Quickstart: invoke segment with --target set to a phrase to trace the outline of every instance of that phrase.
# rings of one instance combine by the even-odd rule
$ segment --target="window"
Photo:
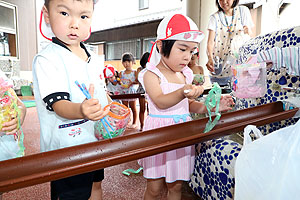
[[[136,39],[134,40],[122,41],[106,43],[106,51],[105,56],[106,54],[106,60],[120,60],[123,53],[127,52],[131,52],[136,59],[139,59],[141,53],[140,50],[141,43],[140,39]]]
[[[145,38],[143,41],[143,47],[142,51],[144,51],[141,53],[148,52],[149,52],[150,54],[152,46],[156,39],[154,38]]]
[[[0,56],[11,56],[16,57],[18,56],[17,43],[17,27],[16,22],[17,24],[16,10],[16,6],[3,2],[0,1]]]
[[[139,10],[141,10],[149,8],[149,0],[139,0]]]

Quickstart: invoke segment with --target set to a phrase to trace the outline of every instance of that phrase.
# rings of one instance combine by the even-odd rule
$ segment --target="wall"
[[[300,7],[300,1],[298,0],[294,0],[292,3],[287,5],[285,9],[284,9],[280,15],[279,23],[279,27],[282,28],[287,28],[291,27],[298,26],[300,25],[300,11],[299,13]]]
[[[95,10],[93,18],[92,27],[92,32],[107,29],[138,23],[142,23],[142,22],[155,20],[161,17],[164,12],[167,11],[181,12],[184,4],[181,0],[149,0],[149,9],[139,10],[139,5],[138,0],[126,0],[128,1],[120,0],[100,0],[95,6]]]
[[[21,78],[30,79],[31,79],[31,77],[32,61],[37,51],[36,30],[36,20],[35,9],[35,0],[6,0],[4,1],[12,4],[17,5],[18,11],[18,22],[19,46],[20,57],[21,75],[20,73]]]

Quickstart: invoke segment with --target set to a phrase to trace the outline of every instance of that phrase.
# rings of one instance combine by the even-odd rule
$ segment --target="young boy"
[[[94,132],[94,122],[104,117],[109,111],[102,108],[111,101],[106,94],[103,73],[103,68],[99,67],[100,60],[98,56],[87,50],[82,43],[90,34],[90,29],[95,0],[45,0],[45,4],[43,8],[44,21],[52,31],[55,37],[52,38],[52,42],[34,58],[33,65],[34,91],[40,123],[41,134],[40,138],[41,148],[41,152],[97,141]],[[51,182],[51,199],[86,199],[90,198],[93,181],[97,181],[99,186],[104,177],[104,169],[97,171],[79,175]],[[87,85],[92,98],[87,100],[83,93],[75,83],[75,81]],[[46,29],[40,31],[46,33]]]

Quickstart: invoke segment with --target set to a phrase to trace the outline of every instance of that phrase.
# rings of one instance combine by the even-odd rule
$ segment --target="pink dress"
[[[143,168],[143,173],[145,178],[150,179],[155,179],[165,177],[165,181],[168,183],[171,183],[177,180],[182,180],[186,181],[190,180],[191,175],[193,171],[194,165],[194,157],[195,151],[194,146],[189,146],[162,153],[152,156],[140,159],[138,162]],[[145,120],[143,131],[154,129],[161,127],[173,125],[173,124],[191,120],[189,113],[189,105],[187,97],[181,101],[177,104],[167,109],[159,109],[147,95],[149,110],[149,114]],[[160,85],[164,94],[172,92],[184,86],[184,84],[169,83],[160,71],[156,67],[152,67],[148,65],[147,69],[151,71],[160,77],[161,81]],[[193,78],[192,71],[187,67],[182,71],[186,78],[186,83],[191,84]],[[142,84],[143,82],[143,78],[141,75],[139,79]],[[174,120],[173,116],[177,116],[177,119]]]

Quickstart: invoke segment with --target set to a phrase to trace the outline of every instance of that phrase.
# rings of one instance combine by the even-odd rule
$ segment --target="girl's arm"
[[[220,102],[219,109],[220,112],[225,111],[232,110],[232,108],[234,104],[234,102],[231,96],[229,95],[223,95],[225,96],[221,96]],[[195,113],[207,113],[207,109],[204,103],[205,102],[201,102],[193,100],[189,100],[189,108],[190,112]],[[214,109],[213,107],[212,112],[215,112],[215,108]]]
[[[135,78],[134,82],[131,83],[133,84],[139,84],[138,79],[138,72],[136,71],[134,71]]]
[[[26,108],[23,102],[17,97],[17,102],[18,108],[19,108],[21,112],[20,116],[20,120],[21,126],[23,124],[26,114]]]
[[[201,95],[203,91],[203,87],[199,86],[187,85],[173,92],[167,94],[163,94],[160,84],[160,80],[158,76],[152,72],[151,71],[147,71],[144,75],[144,81],[145,89],[148,95],[158,108],[162,109],[166,109],[171,107],[175,105],[185,98],[193,98],[197,97]],[[186,89],[191,89],[191,90],[188,94],[184,94],[184,90],[188,90]]]
[[[200,74],[204,75],[204,70],[202,66],[198,66],[199,68]]]
[[[209,30],[209,32],[207,44],[207,51],[208,61],[206,65],[208,70],[212,72],[214,72],[213,61],[213,49],[215,44],[214,40],[215,36],[215,31],[211,30]]]
[[[200,102],[195,100],[189,100],[189,111],[193,113],[207,113],[207,110],[205,105],[204,102]]]
[[[109,105],[112,101],[112,100],[110,96],[108,95],[110,94],[107,94],[107,98]]]

